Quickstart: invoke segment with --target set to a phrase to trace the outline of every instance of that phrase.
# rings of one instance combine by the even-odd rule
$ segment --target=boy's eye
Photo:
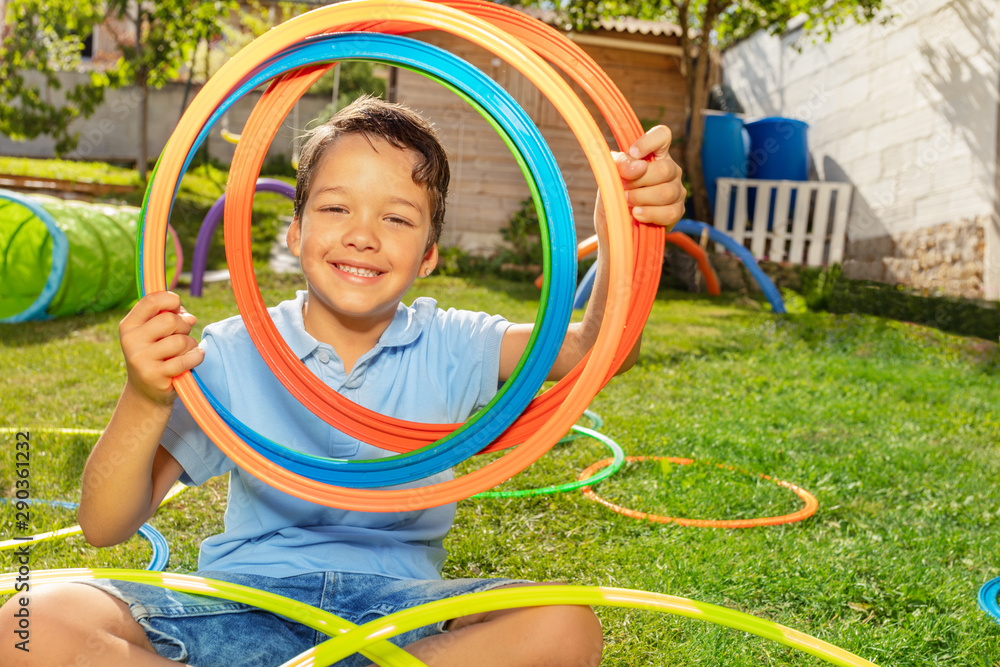
[[[393,223],[408,226],[412,226],[413,224],[409,219],[399,216],[386,216],[386,220]]]
[[[327,213],[343,213],[349,210],[346,205],[335,203],[318,202],[315,208],[320,212]]]

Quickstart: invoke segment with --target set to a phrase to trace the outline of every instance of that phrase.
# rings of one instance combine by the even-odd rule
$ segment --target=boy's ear
[[[437,243],[435,243],[426,251],[418,273],[418,277],[424,277],[429,276],[436,266],[439,256]]]
[[[286,243],[292,255],[299,258],[301,235],[301,224],[298,217],[296,216],[289,227],[286,234]]]

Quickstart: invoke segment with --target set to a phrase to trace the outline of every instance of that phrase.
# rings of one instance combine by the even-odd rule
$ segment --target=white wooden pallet
[[[749,249],[755,258],[802,265],[819,266],[842,262],[853,187],[850,183],[720,178],[716,180],[717,190],[713,226]],[[751,193],[756,193],[753,220],[749,220],[748,199]],[[773,218],[771,214],[772,193],[774,198]]]

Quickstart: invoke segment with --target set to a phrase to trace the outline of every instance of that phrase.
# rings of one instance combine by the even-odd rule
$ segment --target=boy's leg
[[[449,623],[448,632],[424,638],[407,646],[406,650],[433,667],[443,667],[475,664],[479,667],[534,667],[597,667],[601,661],[603,645],[603,633],[599,621],[591,608],[584,606],[549,606],[511,609],[475,614],[457,618]]]
[[[155,654],[141,625],[132,617],[127,604],[96,588],[86,585],[69,583],[36,587],[28,594],[15,594],[0,610],[0,664],[31,666],[89,665],[150,667],[174,663]],[[29,615],[25,635],[17,635],[23,629],[14,615],[22,606],[19,600],[27,596]],[[26,634],[28,652],[16,646]]]

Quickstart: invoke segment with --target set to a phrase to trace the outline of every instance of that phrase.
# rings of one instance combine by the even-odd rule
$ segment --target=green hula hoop
[[[506,498],[523,497],[572,491],[602,481],[619,470],[625,461],[625,456],[623,450],[614,440],[603,434],[591,429],[574,425],[570,432],[574,437],[566,436],[560,442],[574,440],[577,433],[593,438],[603,443],[612,451],[613,459],[610,465],[588,478],[558,485],[529,489],[505,491],[484,491],[470,497],[475,498]],[[601,418],[591,413],[592,419],[596,417],[595,422]]]
[[[604,421],[602,417],[588,408],[584,411],[583,416],[588,418],[591,423],[589,427],[590,429],[597,430],[604,426]],[[579,437],[581,437],[572,430],[560,439],[557,444],[573,441]]]

